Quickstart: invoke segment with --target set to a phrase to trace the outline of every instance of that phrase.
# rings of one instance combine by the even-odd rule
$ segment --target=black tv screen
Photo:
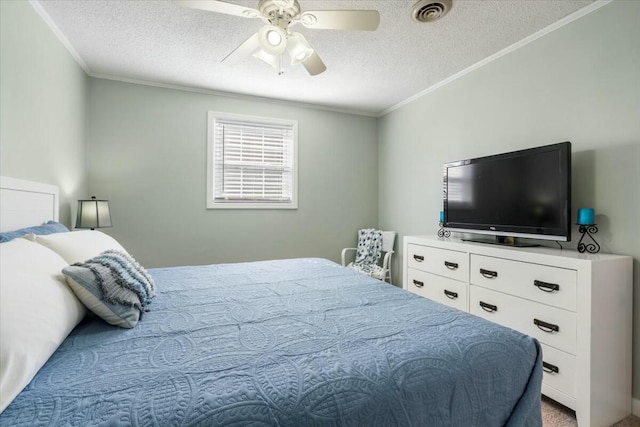
[[[444,164],[444,226],[451,230],[499,236],[524,237],[549,240],[570,241],[571,223],[571,146],[570,141],[534,148]]]

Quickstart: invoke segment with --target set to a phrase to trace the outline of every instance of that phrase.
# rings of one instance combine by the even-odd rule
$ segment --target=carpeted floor
[[[543,427],[577,427],[577,422],[575,416],[575,412],[544,396],[542,398],[542,415]],[[640,427],[640,418],[635,416],[630,416],[613,425],[612,427]]]

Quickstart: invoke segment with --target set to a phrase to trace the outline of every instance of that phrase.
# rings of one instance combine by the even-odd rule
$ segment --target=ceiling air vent
[[[429,22],[437,20],[446,14],[452,8],[452,0],[420,0],[412,7],[412,16],[415,21],[420,22]]]

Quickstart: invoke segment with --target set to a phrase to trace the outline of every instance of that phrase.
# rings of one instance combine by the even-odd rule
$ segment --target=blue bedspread
[[[135,329],[121,329],[91,318],[77,327],[27,387],[0,416],[0,426],[179,425],[232,426],[540,426],[541,352],[535,339],[428,300],[321,259],[290,260],[150,270],[159,294]]]

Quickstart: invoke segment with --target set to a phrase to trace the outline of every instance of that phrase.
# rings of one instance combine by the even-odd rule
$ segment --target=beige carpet
[[[543,396],[542,399],[542,419],[543,427],[577,427],[577,422],[575,416],[575,412],[565,407],[554,401]],[[613,425],[612,427],[640,427],[640,418],[634,416],[630,416]]]

